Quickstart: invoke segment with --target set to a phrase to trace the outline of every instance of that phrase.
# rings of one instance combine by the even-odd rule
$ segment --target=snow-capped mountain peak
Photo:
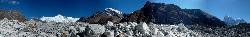
[[[53,22],[51,21],[56,22],[75,22],[80,19],[78,18],[66,17],[59,14],[57,16],[53,17],[44,17],[44,15],[41,19],[40,17],[40,20],[48,22]]]
[[[236,25],[240,23],[246,23],[246,21],[244,19],[240,18],[234,18],[229,16],[225,16],[224,18],[224,22],[228,25]]]
[[[106,8],[105,11],[109,11],[105,13],[109,15],[112,16],[110,15],[122,14],[122,12],[118,10],[111,8]]]

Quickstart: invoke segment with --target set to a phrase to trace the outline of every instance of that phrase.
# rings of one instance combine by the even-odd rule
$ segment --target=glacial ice
[[[136,26],[137,31],[138,30],[143,34],[149,34],[149,30],[150,32],[149,28],[145,22],[141,23],[140,24]]]
[[[44,17],[44,15],[41,19],[40,17],[40,20],[48,22],[75,22],[81,18],[76,18],[61,16],[63,15],[58,14],[57,16],[53,17]]]

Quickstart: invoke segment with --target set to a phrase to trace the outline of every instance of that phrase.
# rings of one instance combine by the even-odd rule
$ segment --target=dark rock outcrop
[[[194,24],[197,24],[209,26],[220,26],[227,25],[225,23],[216,17],[209,14],[199,9],[183,9],[184,12],[188,14],[184,16],[189,18],[187,19],[193,21],[190,23]]]
[[[126,21],[135,22],[151,22],[159,24],[174,24],[183,23],[187,25],[196,24],[207,26],[220,26],[225,25],[225,23],[221,21],[221,20],[214,16],[210,15],[207,13],[199,9],[182,9],[176,5],[172,4],[156,3],[147,2],[144,7],[139,10],[138,10],[133,13],[127,18],[124,18],[128,20]]]
[[[180,8],[177,6],[173,4],[167,4],[167,5],[163,3],[153,3],[147,2],[144,6],[144,7],[139,10],[138,10],[133,13],[128,17],[128,21],[137,22],[151,22],[163,24],[171,24],[178,23],[181,21],[177,19],[181,18],[180,19],[184,17],[182,17],[183,13],[182,11],[181,13],[181,8]]]
[[[2,19],[6,18],[12,20],[17,20],[21,22],[27,21],[26,20],[25,16],[21,15],[21,13],[15,10],[0,10],[0,19]]]

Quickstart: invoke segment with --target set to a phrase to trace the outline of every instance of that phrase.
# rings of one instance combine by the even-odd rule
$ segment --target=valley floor
[[[164,24],[158,24],[148,23],[148,24],[143,22],[139,23],[131,22],[127,22],[116,24],[109,22],[106,24],[105,25],[101,24],[92,24],[80,22],[48,22],[38,21],[32,20],[24,22],[19,22],[16,20],[12,20],[4,19],[0,21],[0,36],[3,37],[221,37],[219,36],[226,37],[238,37],[236,36],[243,37],[249,37],[250,35],[250,30],[246,28],[241,28],[246,26],[240,26],[222,27],[218,27],[210,28],[197,25],[185,25],[181,23],[179,24],[174,25]]]

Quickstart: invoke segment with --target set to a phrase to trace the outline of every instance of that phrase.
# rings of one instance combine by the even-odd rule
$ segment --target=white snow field
[[[59,14],[57,16],[53,17],[44,17],[44,15],[41,19],[40,17],[40,20],[48,22],[75,22],[81,18],[79,18],[67,17],[63,16]]]

